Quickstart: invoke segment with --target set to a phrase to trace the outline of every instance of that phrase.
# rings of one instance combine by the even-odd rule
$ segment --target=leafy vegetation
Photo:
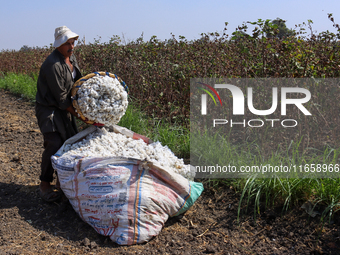
[[[107,71],[118,74],[129,86],[131,93],[136,99],[141,108],[151,116],[166,118],[170,121],[179,121],[188,126],[189,108],[189,92],[190,77],[240,77],[245,78],[256,77],[283,77],[290,78],[315,77],[322,78],[339,77],[340,70],[338,66],[340,61],[338,38],[340,33],[322,32],[316,35],[312,33],[312,22],[304,23],[296,26],[294,36],[280,38],[281,31],[275,21],[260,20],[246,23],[238,27],[236,31],[228,35],[227,22],[223,33],[203,33],[200,39],[189,41],[181,35],[178,39],[174,36],[168,40],[161,41],[154,36],[145,42],[142,37],[123,45],[120,36],[113,36],[109,42],[100,43],[100,38],[93,43],[87,44],[83,41],[79,41],[75,53],[84,75],[95,71]],[[40,66],[46,57],[54,49],[50,47],[16,51],[0,51],[0,69],[3,74],[12,73],[24,73],[30,75],[38,73]],[[333,16],[329,14],[330,21],[334,23]],[[311,34],[306,33],[306,29],[311,29]],[[254,27],[249,33],[248,30],[252,27]]]

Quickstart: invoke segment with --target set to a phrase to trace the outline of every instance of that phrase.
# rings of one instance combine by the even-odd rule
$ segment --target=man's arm
[[[86,123],[86,124],[91,124],[97,126],[104,126],[104,124],[98,123],[94,122],[96,123],[90,122],[92,123],[88,123],[88,122],[87,118],[86,120],[81,119],[75,111],[75,110],[72,104],[66,109],[66,110],[72,114],[74,116],[80,120]]]
[[[76,113],[74,108],[73,105],[70,105],[66,110],[71,113],[71,114],[79,119],[80,119],[77,113]]]

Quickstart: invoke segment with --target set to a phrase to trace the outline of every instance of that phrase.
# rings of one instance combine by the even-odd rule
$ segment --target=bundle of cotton
[[[76,99],[80,110],[83,115],[89,120],[107,125],[112,125],[117,124],[123,115],[124,115],[128,105],[127,93],[117,78],[113,78],[107,75],[103,76],[98,74],[82,83],[79,89],[78,88]]]
[[[127,157],[150,161],[157,164],[165,169],[170,168],[176,173],[180,174],[188,179],[192,179],[192,175],[190,172],[190,165],[185,165],[183,159],[179,159],[167,146],[162,146],[160,142],[155,142],[148,144],[141,139],[137,140],[128,137],[122,134],[112,132],[108,132],[105,128],[98,128],[96,131],[90,134],[80,141],[71,145],[69,144],[64,147],[63,157],[71,156],[84,157],[107,157],[114,156]]]

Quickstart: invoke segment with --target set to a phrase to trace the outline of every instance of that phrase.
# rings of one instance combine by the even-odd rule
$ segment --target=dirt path
[[[33,105],[0,89],[0,254],[142,254],[203,254],[207,253],[224,254],[340,254],[340,221],[338,217],[320,231],[319,217],[308,220],[308,215],[298,207],[284,216],[280,215],[280,210],[263,213],[258,219],[256,226],[250,216],[244,217],[241,222],[237,225],[237,215],[238,197],[231,186],[218,192],[209,186],[193,207],[183,216],[168,220],[161,233],[156,237],[144,245],[124,246],[119,246],[113,243],[109,238],[99,235],[88,225],[81,220],[68,203],[55,203],[49,204],[42,201],[37,194],[40,158],[42,151],[42,138],[35,120]]]

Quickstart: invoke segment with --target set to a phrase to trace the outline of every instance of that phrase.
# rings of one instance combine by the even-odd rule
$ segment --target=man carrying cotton
[[[54,155],[66,140],[78,132],[74,116],[77,116],[72,105],[71,98],[71,90],[75,81],[82,77],[76,58],[73,53],[75,42],[79,36],[64,25],[55,29],[54,36],[55,40],[53,45],[56,49],[48,56],[42,65],[39,74],[37,85],[36,104],[35,109],[39,127],[44,139],[44,150],[42,156],[40,182],[40,195],[45,201],[52,202],[58,200],[61,196],[60,185],[58,179],[55,187],[51,185],[53,180],[54,170],[51,163],[51,156]]]

